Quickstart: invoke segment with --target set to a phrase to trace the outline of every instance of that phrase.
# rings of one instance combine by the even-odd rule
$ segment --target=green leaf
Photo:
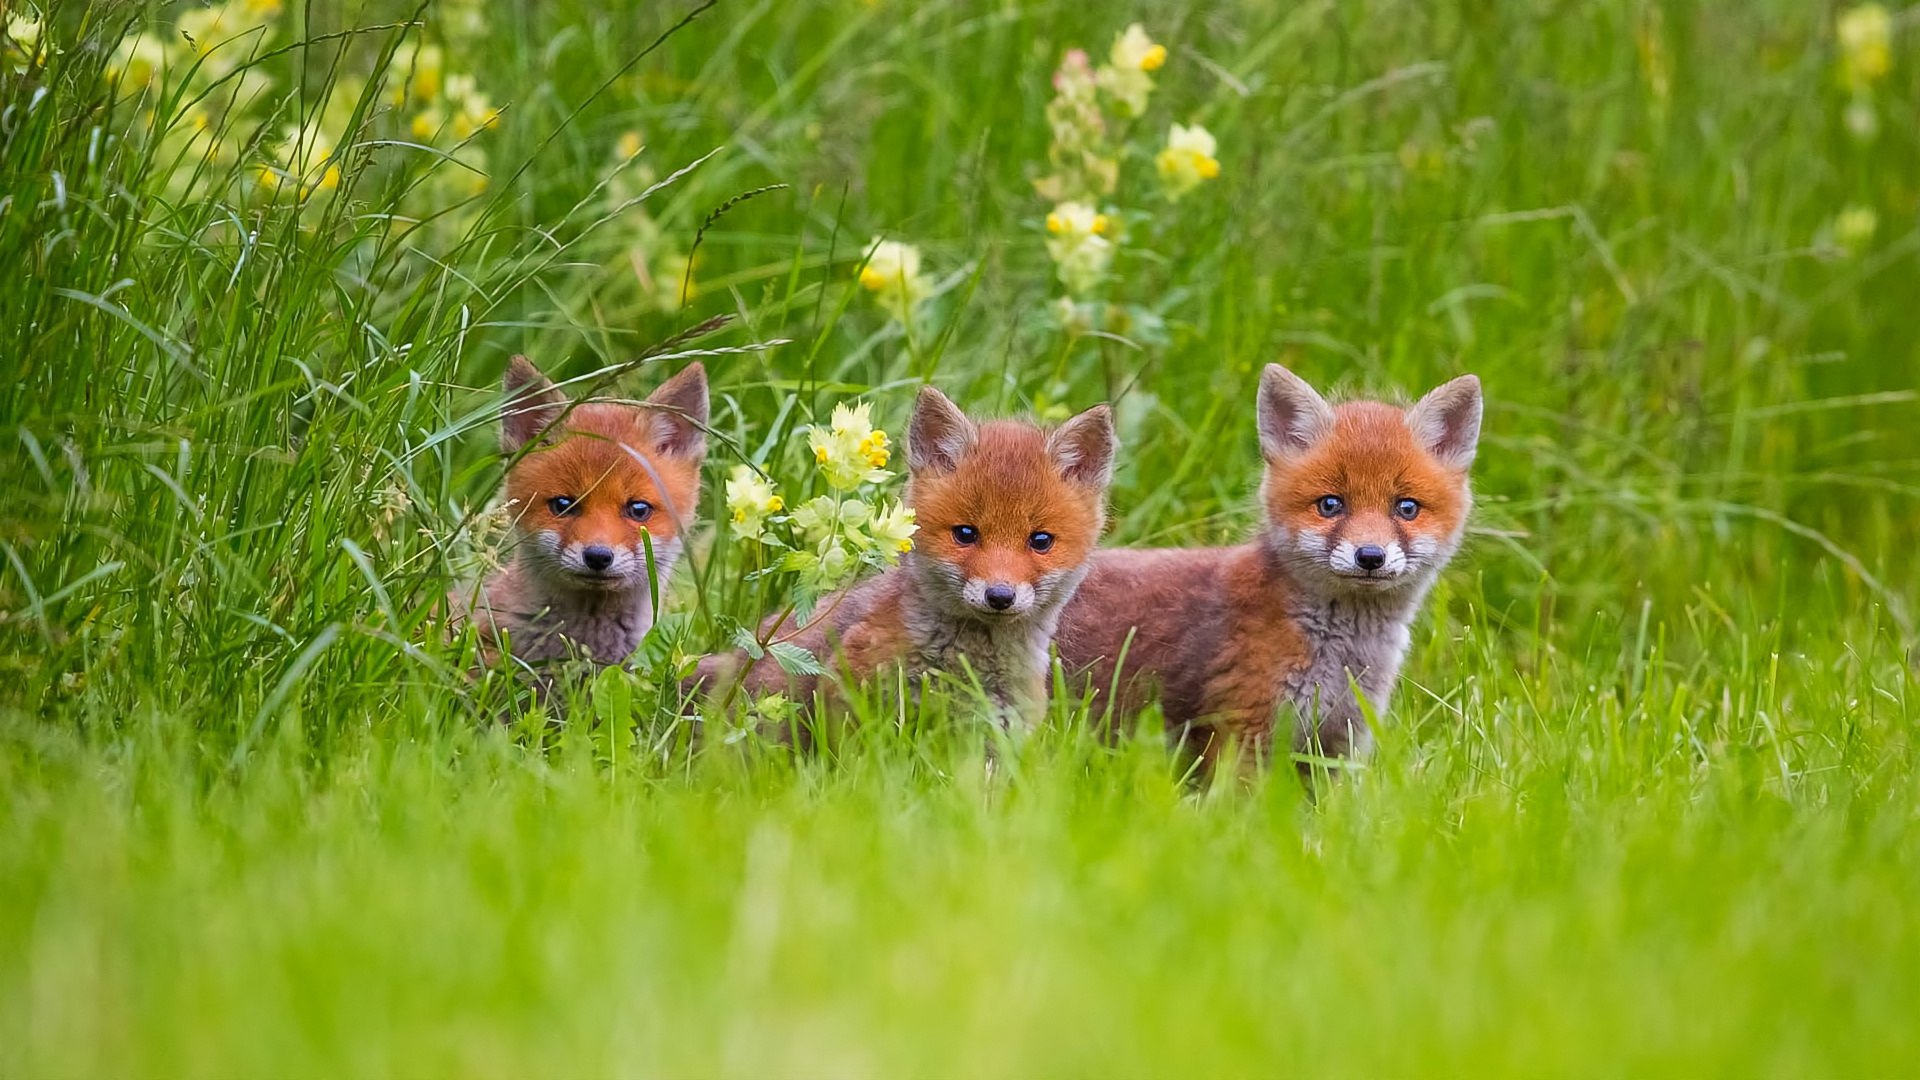
[[[809,650],[789,642],[775,642],[768,647],[768,651],[783,670],[790,675],[824,675],[825,669]]]

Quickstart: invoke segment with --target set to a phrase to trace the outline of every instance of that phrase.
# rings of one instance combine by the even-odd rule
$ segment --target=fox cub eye
[[[577,507],[577,500],[567,496],[556,496],[548,500],[548,507],[555,516],[565,516],[573,512]]]
[[[954,541],[958,544],[964,546],[971,546],[979,541],[979,531],[971,525],[956,525],[951,530]]]
[[[1420,506],[1417,501],[1409,498],[1404,498],[1396,501],[1394,505],[1394,513],[1400,519],[1410,521],[1415,519],[1420,511]]]
[[[1054,538],[1052,534],[1042,531],[1038,531],[1031,534],[1029,538],[1029,546],[1035,553],[1045,553],[1051,550],[1054,544]]]
[[[653,505],[643,500],[630,500],[626,506],[625,513],[632,520],[638,522],[644,522],[650,518],[654,510]]]
[[[1327,518],[1335,518],[1345,511],[1345,502],[1341,497],[1334,495],[1325,495],[1317,500],[1316,507],[1321,516]]]

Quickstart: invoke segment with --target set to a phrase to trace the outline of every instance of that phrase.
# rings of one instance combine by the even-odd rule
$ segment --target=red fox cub
[[[483,582],[478,597],[455,595],[455,611],[472,601],[472,616],[495,645],[506,630],[513,654],[524,660],[555,659],[578,651],[600,664],[617,664],[631,653],[654,622],[644,534],[651,536],[655,575],[663,584],[679,556],[697,504],[709,405],[705,368],[695,362],[664,383],[644,403],[598,402],[573,403],[523,356],[515,356],[506,370],[502,446],[509,455],[535,444],[509,468],[504,487],[513,513],[513,558]]]
[[[1410,640],[1410,624],[1436,577],[1457,549],[1470,508],[1469,469],[1475,455],[1482,414],[1481,385],[1471,374],[1446,382],[1408,409],[1369,400],[1331,406],[1305,382],[1277,364],[1262,373],[1256,420],[1267,471],[1261,493],[1267,522],[1253,542],[1223,549],[1103,550],[1058,627],[1057,644],[1065,669],[1086,674],[1096,694],[1118,686],[1121,707],[1134,707],[1156,690],[1170,726],[1212,766],[1230,740],[1257,761],[1270,757],[1276,722],[1291,722],[1288,749],[1331,756],[1364,755],[1372,740],[1351,687],[1356,683],[1373,707],[1384,711]]]
[[[1104,500],[1117,449],[1109,408],[1100,404],[1049,432],[1021,420],[974,422],[935,388],[921,390],[907,432],[909,479],[906,498],[919,526],[913,547],[898,566],[821,600],[812,623],[786,639],[814,653],[826,667],[857,680],[897,663],[912,677],[933,670],[974,673],[1000,712],[1032,720],[1045,695],[1050,643],[1061,611],[1079,584],[1104,524]],[[815,689],[815,680],[790,676],[768,657],[746,667],[743,686],[751,693],[784,692],[804,699]],[[738,654],[703,659],[696,678],[714,686],[746,660]]]

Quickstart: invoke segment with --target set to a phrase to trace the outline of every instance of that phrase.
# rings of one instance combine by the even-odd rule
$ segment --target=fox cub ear
[[[909,424],[907,436],[907,457],[910,472],[943,474],[952,472],[978,439],[978,431],[974,423],[949,399],[930,384],[920,390]]]
[[[1278,364],[1268,364],[1264,370],[1260,384],[1257,407],[1257,427],[1263,455],[1270,461],[1296,455],[1311,448],[1333,431],[1334,412],[1324,399],[1303,380]]]
[[[709,393],[706,373],[701,363],[694,362],[661,385],[646,401],[655,408],[655,428],[659,432],[656,447],[660,452],[689,457],[703,456],[705,449],[705,430],[709,422]]]
[[[510,361],[504,379],[506,398],[502,416],[502,449],[509,453],[516,452],[542,434],[559,421],[568,404],[566,396],[524,355],[516,355]]]
[[[1475,458],[1483,411],[1482,390],[1477,376],[1467,374],[1456,378],[1432,390],[1407,411],[1406,421],[1417,441],[1444,466],[1458,470],[1467,470]]]
[[[1106,489],[1112,479],[1118,446],[1109,405],[1101,404],[1074,416],[1049,435],[1047,443],[1048,454],[1067,480],[1094,489]]]

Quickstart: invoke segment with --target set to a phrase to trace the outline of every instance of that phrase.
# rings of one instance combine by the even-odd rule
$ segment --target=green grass
[[[292,7],[257,61],[276,94],[233,121],[235,185],[187,178],[132,131],[156,99],[109,107],[98,69],[123,28],[169,8],[73,1],[53,12],[60,52],[0,81],[0,658],[0,1072],[9,1075],[660,1075],[1893,1074],[1920,1060],[1920,765],[1913,615],[1920,604],[1920,359],[1909,312],[1920,287],[1920,36],[1900,20],[1872,141],[1847,133],[1830,9],[1786,0],[1239,4],[719,3],[642,56],[690,7],[578,0],[491,11],[483,34],[429,4],[426,33],[507,112],[476,140],[489,182],[473,200],[449,140],[401,147],[383,97],[368,94],[339,189],[298,207],[252,193],[253,136],[329,99],[340,132],[395,35],[411,6]],[[441,632],[434,601],[472,565],[462,527],[498,483],[491,388],[511,352],[636,395],[682,360],[629,362],[712,315],[733,324],[674,350],[707,354],[717,440],[703,517],[719,518],[718,476],[743,457],[799,477],[798,426],[857,396],[896,432],[923,377],[984,412],[1119,402],[1123,441],[1112,542],[1183,543],[1242,536],[1255,519],[1251,388],[1268,360],[1338,390],[1410,393],[1470,370],[1489,393],[1474,536],[1430,604],[1374,760],[1311,804],[1291,777],[1193,791],[1150,730],[1109,745],[1068,700],[988,778],[979,723],[962,694],[878,708],[830,752],[797,760],[711,716],[704,741],[658,703],[668,651],[714,647],[779,599],[723,534],[703,538],[673,591],[684,637],[565,695],[563,724]],[[1219,137],[1222,176],[1173,209],[1152,200],[1149,156],[1123,164],[1129,232],[1111,294],[1139,308],[1121,335],[1070,339],[1054,328],[1039,198],[1049,74],[1066,47],[1104,45],[1136,17],[1172,51],[1137,142],[1156,148],[1168,121],[1200,120]],[[853,270],[876,233],[917,243],[945,289],[909,338],[857,290]],[[605,179],[624,131],[642,131],[653,180],[719,152],[609,221]],[[636,285],[635,249],[669,270],[699,241],[686,308]],[[1843,251],[1833,225],[1847,207],[1871,208],[1878,228]],[[388,219],[445,212],[409,234]]]

